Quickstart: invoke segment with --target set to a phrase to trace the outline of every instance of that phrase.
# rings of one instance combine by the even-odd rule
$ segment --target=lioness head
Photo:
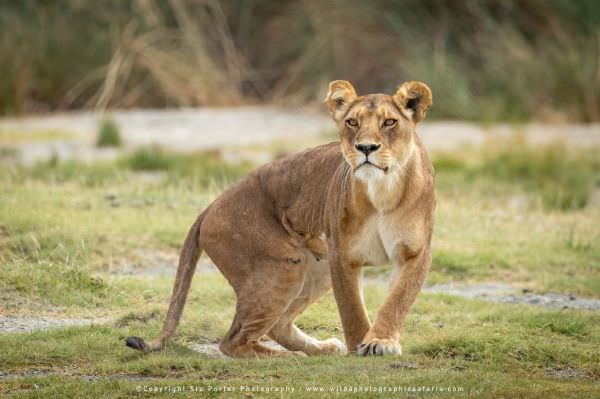
[[[364,180],[380,178],[392,171],[403,166],[412,153],[416,124],[422,120],[432,103],[432,93],[428,86],[419,82],[407,82],[401,85],[393,96],[383,94],[357,95],[352,85],[348,81],[338,80],[330,83],[326,103],[330,113],[340,130],[343,155],[357,178]]]

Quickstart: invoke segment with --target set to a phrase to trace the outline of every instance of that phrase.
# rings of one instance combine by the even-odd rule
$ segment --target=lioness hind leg
[[[273,349],[263,345],[259,341],[273,326],[298,294],[302,286],[304,272],[302,267],[298,265],[263,265],[260,269],[261,276],[248,279],[248,283],[243,287],[236,289],[237,297],[236,315],[228,332],[220,344],[220,350],[228,356],[249,358],[281,357],[299,355],[306,355],[301,352],[292,352]]]
[[[291,351],[284,351],[267,347],[259,342],[259,339],[265,335],[277,317],[265,317],[257,313],[252,315],[242,312],[238,306],[238,310],[229,331],[220,343],[220,350],[225,354],[233,357],[250,358],[284,357],[298,355],[305,355],[301,352]]]
[[[336,338],[331,338],[322,341],[314,338],[308,335],[302,331],[294,324],[294,320],[306,310],[309,306],[320,298],[331,289],[331,281],[326,261],[319,262],[312,259],[307,265],[307,270],[302,290],[299,295],[290,305],[271,329],[268,334],[271,338],[286,348],[293,351],[301,351],[309,355],[318,355],[340,353],[344,353],[346,349],[344,344]]]
[[[311,355],[323,355],[344,353],[346,349],[344,344],[336,338],[331,338],[322,341],[314,338],[301,331],[292,321],[287,323],[279,323],[269,332],[269,336],[287,349],[294,351],[299,351]]]

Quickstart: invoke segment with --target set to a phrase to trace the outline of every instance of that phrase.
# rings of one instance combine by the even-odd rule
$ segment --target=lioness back
[[[334,174],[345,172],[345,164],[339,142],[335,142],[311,148],[298,153],[281,158],[263,166],[255,172],[266,195],[272,200],[275,207],[283,212],[294,230],[315,235],[322,233],[325,229],[323,215],[327,197],[330,193]]]

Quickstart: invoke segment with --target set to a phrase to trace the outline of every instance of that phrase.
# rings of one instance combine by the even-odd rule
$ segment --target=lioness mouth
[[[373,166],[383,171],[383,172],[387,172],[389,169],[389,167],[381,167],[367,160],[366,161],[362,163],[357,167],[356,167],[355,171],[364,166],[369,165]]]

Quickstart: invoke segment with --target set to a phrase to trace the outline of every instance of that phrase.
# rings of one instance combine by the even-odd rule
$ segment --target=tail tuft
[[[149,347],[142,338],[133,336],[130,336],[125,339],[125,343],[127,347],[137,350],[144,351],[149,351],[150,349]]]

